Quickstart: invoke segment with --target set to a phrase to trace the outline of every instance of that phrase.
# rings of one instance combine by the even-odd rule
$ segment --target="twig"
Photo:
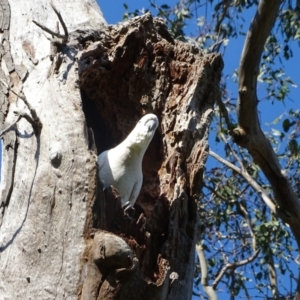
[[[260,251],[260,249],[257,249],[254,253],[253,255],[248,258],[244,260],[238,261],[240,262],[230,263],[226,264],[225,267],[224,267],[216,278],[212,285],[212,288],[215,289],[217,285],[220,281],[224,275],[227,270],[232,269],[236,269],[236,268],[247,264],[253,261],[258,255]]]
[[[273,255],[271,250],[269,249],[267,257],[268,257],[267,265],[269,272],[269,278],[271,290],[272,294],[274,299],[279,299],[279,296],[277,288],[277,277],[276,270],[274,264]]]
[[[35,110],[36,109],[33,109],[27,100],[26,97],[22,96],[15,91],[11,88],[1,79],[0,78],[1,83],[10,91],[18,97],[23,100],[25,104],[29,110],[31,114],[31,116],[24,112],[21,113],[16,111],[14,113],[17,115],[19,115],[19,118],[14,123],[10,125],[5,129],[1,132],[0,137],[6,132],[21,119],[21,117],[25,118],[32,126],[34,130],[35,134],[40,134],[42,126],[42,124]]]
[[[212,49],[211,52],[212,52],[216,51],[214,50],[217,49],[216,52],[218,52],[220,47],[225,40],[225,38],[222,38],[222,39],[218,41],[212,45]]]
[[[249,229],[251,237],[252,237],[252,248],[254,252],[256,248],[256,237],[254,233],[250,217],[248,212],[241,202],[237,202],[237,204],[244,218],[245,219]]]
[[[218,300],[218,298],[214,288],[208,284],[208,277],[207,264],[203,248],[201,242],[197,242],[195,248],[198,255],[201,271],[201,283],[204,290],[207,295],[208,295],[209,299],[210,300]]]
[[[240,165],[240,167],[243,169],[241,170],[245,170],[245,168],[242,162],[238,156],[232,148],[230,144],[228,142],[226,138],[222,132],[221,131],[220,135],[224,142],[230,149],[233,155],[236,159]]]
[[[203,186],[209,190],[216,196],[226,202],[233,203],[237,202],[236,201],[235,199],[233,200],[229,200],[219,194],[216,190],[217,189],[214,189],[204,183],[203,182]]]
[[[34,23],[43,30],[54,36],[55,36],[64,40],[65,38],[65,36],[55,32],[52,30],[43,25],[38,22],[34,20],[31,21]]]
[[[267,192],[260,186],[258,184],[248,173],[246,170],[243,170],[237,167],[231,163],[221,157],[217,154],[211,150],[209,150],[209,155],[210,155],[220,162],[239,174],[244,177],[245,180],[251,185],[253,189],[257,191],[261,196],[266,205],[270,208],[275,215],[277,211],[275,205],[267,194]]]
[[[7,127],[0,133],[0,137],[1,137],[13,127],[21,118],[20,114],[16,121],[11,124]]]
[[[171,20],[170,20],[166,14],[165,14],[163,10],[161,10],[155,3],[154,4],[152,0],[149,0],[150,4],[162,14],[167,20],[170,24],[172,24]]]
[[[66,43],[68,39],[68,32],[65,22],[64,22],[62,17],[60,13],[56,8],[52,2],[50,2],[50,4],[52,8],[56,14],[63,28],[65,34],[64,37]]]
[[[9,90],[18,97],[24,101],[27,106],[27,99],[26,101],[25,97],[22,96],[16,92],[6,84],[4,80],[0,79],[1,83]]]
[[[34,23],[43,30],[47,32],[53,36],[57,37],[62,39],[62,43],[65,44],[67,43],[68,39],[68,31],[65,23],[60,13],[51,1],[50,4],[52,8],[56,14],[62,26],[64,31],[64,35],[61,34],[50,29],[45,26],[34,20],[32,20],[33,22]]]
[[[230,7],[230,2],[228,1],[224,1],[219,4],[220,5],[222,5],[223,10],[221,14],[221,17],[217,20],[214,31],[219,33],[220,33],[221,29],[221,25],[223,22],[223,21],[227,15],[228,10]]]
[[[37,116],[35,109],[33,109],[27,100],[26,97],[23,96],[19,94],[13,89],[8,86],[1,78],[0,80],[5,86],[5,87],[18,97],[23,100],[26,106],[27,106],[31,113],[33,120],[37,123],[41,122],[40,121],[38,117]],[[28,114],[27,116],[29,117]],[[16,111],[15,113],[17,113]]]
[[[234,136],[233,135],[233,131],[234,127],[230,121],[229,115],[225,105],[219,96],[218,98],[217,96],[217,104],[219,107],[221,115],[224,117],[226,125],[227,125],[230,135]]]
[[[248,183],[243,190],[239,193],[238,197],[241,197],[243,195],[241,194],[245,194],[244,193],[248,188],[250,186]]]

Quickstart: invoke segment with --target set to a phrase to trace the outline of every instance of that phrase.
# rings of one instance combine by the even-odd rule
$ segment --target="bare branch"
[[[224,197],[217,192],[217,188],[214,189],[209,186],[208,186],[204,181],[203,186],[212,192],[212,194],[213,194],[222,200],[229,203],[235,203],[236,201],[235,199],[231,200],[229,200]]]
[[[245,169],[243,164],[241,160],[232,148],[228,142],[226,138],[222,132],[220,135],[224,142],[230,149],[233,155],[240,165],[243,171]]]
[[[217,104],[219,107],[220,112],[221,116],[223,116],[224,119],[230,134],[233,135],[233,131],[234,127],[230,120],[228,112],[226,106],[222,100],[221,101],[221,97],[217,97]]]
[[[150,3],[152,7],[153,7],[159,11],[166,19],[169,23],[170,24],[172,24],[172,22],[168,17],[162,9],[161,11],[161,8],[155,4],[152,0],[149,0]]]
[[[217,285],[224,275],[228,269],[234,269],[249,263],[255,259],[259,253],[261,249],[256,249],[256,237],[254,233],[251,221],[249,214],[246,209],[241,202],[237,201],[236,202],[241,214],[245,219],[249,229],[252,240],[252,248],[254,252],[252,256],[247,259],[231,264],[227,263],[225,267],[221,271],[215,280],[212,286],[208,286],[207,272],[207,268],[206,261],[202,245],[199,243],[196,244],[196,251],[198,255],[200,263],[201,269],[201,283],[203,286],[203,288],[208,295],[210,300],[212,299],[208,292],[215,291]],[[231,164],[236,170],[238,168]],[[239,169],[240,171],[241,173],[246,172]],[[205,288],[209,288],[207,293]]]
[[[64,22],[62,17],[60,13],[56,8],[52,2],[50,2],[50,4],[52,8],[56,14],[63,28],[65,34],[64,37],[65,43],[68,39],[68,32],[65,22]]]
[[[267,193],[249,174],[246,170],[243,170],[237,167],[231,163],[221,157],[211,150],[210,149],[209,154],[220,162],[239,174],[244,177],[245,180],[251,185],[253,189],[257,191],[261,196],[266,205],[270,208],[272,212],[276,214],[276,209],[275,205],[267,194]]]
[[[7,132],[20,120],[22,116],[19,115],[19,116],[16,121],[11,124],[4,129],[0,134],[0,138]]]
[[[1,83],[10,91],[18,97],[23,100],[25,104],[29,110],[31,114],[31,116],[24,112],[15,111],[14,113],[17,115],[19,115],[19,118],[12,124],[1,132],[0,137],[6,132],[14,125],[19,121],[21,117],[25,118],[32,126],[36,134],[40,134],[40,132],[42,128],[42,124],[34,108],[30,105],[25,96],[23,96],[18,93],[11,88],[1,79],[0,78]]]
[[[258,255],[260,251],[260,249],[257,249],[252,256],[244,260],[233,263],[229,264],[231,263],[226,264],[224,268],[221,271],[215,280],[212,285],[212,288],[215,289],[217,285],[220,281],[224,275],[227,270],[232,269],[236,269],[236,268],[247,264],[253,261]]]
[[[282,171],[277,157],[270,142],[266,137],[262,131],[259,122],[257,107],[258,100],[256,92],[257,86],[257,79],[261,57],[266,40],[269,35],[274,24],[281,4],[284,1],[278,0],[271,1],[265,0],[261,0],[254,18],[251,23],[246,39],[241,58],[239,72],[239,95],[237,112],[238,116],[238,128],[233,130],[235,142],[248,150],[254,160],[259,166],[272,186],[276,203],[277,215],[283,219],[283,221],[290,225],[292,231],[295,236],[298,246],[300,246],[300,229],[299,225],[300,213],[300,202],[291,185],[288,179]],[[300,278],[298,290],[300,291]]]
[[[61,34],[50,29],[45,26],[34,20],[32,20],[36,25],[46,32],[47,32],[53,36],[57,37],[61,39],[63,44],[66,44],[68,40],[68,31],[65,23],[60,13],[51,1],[50,4],[52,8],[56,14],[62,26],[64,31],[64,35]]]
[[[250,217],[248,212],[244,206],[241,202],[237,202],[237,204],[243,216],[247,223],[250,233],[250,234],[252,238],[252,248],[254,252],[256,248],[256,237],[254,233]]]
[[[228,11],[230,7],[230,2],[228,1],[223,1],[222,4],[222,12],[220,14],[216,14],[218,15],[218,19],[216,23],[214,31],[220,33],[221,29],[221,25],[222,25],[224,20],[228,13]]]
[[[273,257],[272,252],[270,249],[268,255],[268,260],[267,264],[269,273],[269,277],[271,289],[272,294],[274,299],[279,299],[279,297],[277,287],[277,278],[276,269],[275,269]]]
[[[226,39],[224,38],[222,38],[222,39],[213,44],[211,48],[211,52],[219,52],[219,50],[221,46]]]
[[[214,288],[213,287],[208,285],[208,277],[207,264],[205,256],[203,247],[201,243],[199,242],[197,242],[195,247],[198,255],[201,271],[201,283],[204,290],[207,295],[208,295],[209,299],[210,300],[218,300],[218,298]]]
[[[62,39],[65,39],[65,36],[55,32],[52,30],[43,25],[38,22],[34,20],[31,21],[34,23],[39,27],[46,32],[47,32],[52,35]]]
[[[280,0],[269,1],[267,0],[261,0],[260,2],[255,16],[251,23],[245,42],[241,58],[239,69],[239,91],[240,95],[238,103],[238,123],[245,131],[250,130],[253,125],[257,126],[259,123],[257,113],[257,98],[256,93],[257,77],[259,73],[259,69],[260,61],[266,40],[268,38],[277,16],[281,2]]]
[[[26,100],[25,97],[22,96],[16,92],[5,83],[5,81],[0,78],[1,83],[9,90],[18,97],[24,101],[27,106],[28,104]]]

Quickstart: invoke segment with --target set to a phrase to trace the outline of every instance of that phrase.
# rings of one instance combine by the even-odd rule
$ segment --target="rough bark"
[[[140,299],[187,299],[191,298],[193,276],[195,236],[197,232],[197,218],[196,203],[199,194],[203,171],[208,149],[207,140],[209,121],[215,99],[218,95],[218,84],[222,67],[222,61],[219,55],[205,56],[200,50],[192,46],[173,40],[162,21],[148,14],[120,25],[109,27],[102,40],[91,45],[78,56],[80,85],[86,94],[84,102],[88,125],[93,111],[99,116],[98,123],[92,124],[97,146],[99,152],[116,145],[126,137],[142,114],[147,113],[154,113],[160,118],[160,127],[145,155],[143,165],[144,183],[134,211],[129,218],[123,214],[112,196],[106,196],[104,207],[108,205],[105,224],[101,223],[100,227],[123,237],[135,252],[132,264],[127,268],[128,260],[124,260],[122,271],[127,273],[121,277],[128,280],[129,273],[135,279],[123,283],[114,267],[109,271],[103,256],[98,267],[102,276],[93,279],[99,282],[83,288],[86,298],[95,293],[91,286],[99,289],[99,295],[110,299]],[[93,253],[89,261],[100,261]],[[117,261],[116,253],[112,253],[114,258],[113,262]],[[170,275],[179,279],[170,281]],[[106,272],[102,271],[105,263]]]
[[[194,266],[194,251],[198,220],[196,206],[208,149],[207,140],[210,118],[215,100],[219,95],[218,86],[223,62],[219,55],[205,55],[197,48],[173,40],[162,21],[148,14],[116,26],[105,27],[101,14],[93,1],[73,1],[71,9],[68,1],[54,1],[68,29],[68,41],[63,34],[48,41],[43,32],[31,20],[55,31],[57,17],[46,0],[22,5],[15,0],[11,0],[11,27],[3,28],[2,45],[1,77],[8,85],[8,89],[2,83],[1,116],[4,129],[21,116],[20,121],[3,135],[4,166],[1,187],[0,260],[1,271],[0,292],[4,299],[185,299],[191,298]],[[103,189],[98,180],[96,154],[117,144],[124,138],[143,114],[149,112],[156,113],[161,124],[145,156],[143,164],[144,183],[135,207],[128,215],[122,211],[117,191],[112,188]],[[9,4],[2,0],[3,24],[9,24]],[[13,91],[18,93],[24,100],[17,98]]]

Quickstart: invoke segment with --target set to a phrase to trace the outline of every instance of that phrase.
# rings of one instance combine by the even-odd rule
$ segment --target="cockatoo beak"
[[[157,122],[154,120],[149,120],[146,124],[147,127],[149,131],[153,131],[155,130],[157,126]]]

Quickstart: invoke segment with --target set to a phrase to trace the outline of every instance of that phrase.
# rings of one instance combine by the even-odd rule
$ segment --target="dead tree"
[[[2,0],[1,41],[1,116],[3,147],[3,165],[0,197],[0,296],[7,299],[191,299],[194,270],[194,251],[199,225],[197,205],[208,148],[208,130],[215,100],[219,97],[219,82],[223,63],[219,55],[206,55],[196,47],[174,40],[163,22],[148,14],[114,26],[107,26],[95,1],[88,0],[67,1],[54,1],[53,5],[47,0],[36,3]],[[99,153],[116,145],[128,134],[142,114],[156,113],[160,121],[160,126],[145,155],[143,163],[144,183],[135,207],[127,214],[123,212],[117,192],[113,187],[103,189],[99,181],[96,158]]]

